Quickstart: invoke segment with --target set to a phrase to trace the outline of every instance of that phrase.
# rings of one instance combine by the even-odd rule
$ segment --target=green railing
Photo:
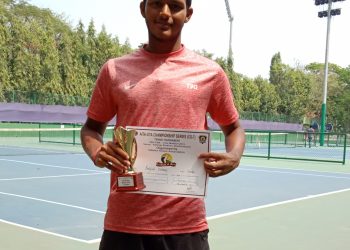
[[[83,153],[83,149],[80,140],[80,133],[81,125],[67,124],[21,123],[0,123],[0,156],[15,156],[38,155],[65,154],[70,154]],[[108,127],[104,137],[105,140],[112,140],[112,128]]]
[[[345,164],[347,157],[347,147],[350,147],[350,143],[346,134],[334,133],[327,133],[325,136],[324,146],[320,146],[319,139],[321,133],[314,133],[310,136],[305,132],[286,132],[282,131],[278,132],[274,131],[246,131],[246,144],[244,154],[247,157],[255,157],[271,159],[286,159],[310,161],[332,162]],[[213,149],[219,143],[223,144],[224,138],[222,132],[213,132]]]
[[[309,136],[306,132],[264,131],[246,131],[246,142],[244,154],[245,157],[255,157],[271,159],[288,159],[310,161],[332,162],[345,164],[346,160],[350,160],[347,154],[347,148],[350,148],[350,141],[348,135],[339,133],[326,133],[325,137],[324,146],[320,146],[319,139],[320,133],[313,133]],[[0,123],[0,145],[8,146],[10,145],[22,147],[27,147],[32,149],[37,148],[50,149],[55,148],[50,144],[63,145],[71,145],[71,147],[65,146],[65,150],[74,151],[80,147],[80,132],[81,124],[59,124],[37,123]],[[222,131],[212,131],[212,150],[224,150],[224,137]],[[105,134],[105,140],[112,140],[112,128],[108,128]],[[23,151],[8,150],[10,151],[3,150],[0,154],[21,154]]]

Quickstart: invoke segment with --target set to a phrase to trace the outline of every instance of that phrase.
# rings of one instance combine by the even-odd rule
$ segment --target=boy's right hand
[[[129,156],[128,155],[120,146],[116,144],[111,141],[110,141],[100,147],[95,156],[94,164],[99,167],[102,168],[106,168],[119,174],[125,173],[131,164],[129,160]]]

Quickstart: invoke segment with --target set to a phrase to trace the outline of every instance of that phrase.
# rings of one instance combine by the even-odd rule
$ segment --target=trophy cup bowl
[[[137,145],[135,136],[136,136],[137,131],[132,129],[126,129],[120,126],[114,130],[114,139],[115,143],[119,145],[123,151],[125,151],[129,156],[131,164],[129,168],[125,172],[121,174],[117,174],[116,179],[116,191],[137,191],[141,190],[145,188],[142,172],[136,172],[133,166],[136,160],[137,154]]]

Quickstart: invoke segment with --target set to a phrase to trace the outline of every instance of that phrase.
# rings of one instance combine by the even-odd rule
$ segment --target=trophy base
[[[145,187],[142,174],[141,172],[133,172],[135,173],[131,173],[121,174],[117,175],[116,184],[116,191],[139,191],[145,188]]]

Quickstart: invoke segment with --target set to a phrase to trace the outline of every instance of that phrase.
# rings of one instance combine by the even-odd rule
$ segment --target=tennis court
[[[346,165],[334,163],[296,161],[275,159],[271,160],[244,157],[241,166],[230,175],[210,180],[208,194],[206,198],[207,214],[210,226],[210,237],[211,249],[217,250],[246,249],[345,249],[350,245],[350,215],[350,166],[348,160]],[[96,169],[78,145],[62,143],[43,142],[34,148],[34,142],[27,136],[18,136],[21,146],[2,135],[0,159],[0,249],[12,250],[23,249],[98,249],[98,244],[101,233],[109,186],[109,173],[102,169]],[[213,149],[221,150],[222,145],[214,142]],[[36,137],[40,134],[35,130]]]

